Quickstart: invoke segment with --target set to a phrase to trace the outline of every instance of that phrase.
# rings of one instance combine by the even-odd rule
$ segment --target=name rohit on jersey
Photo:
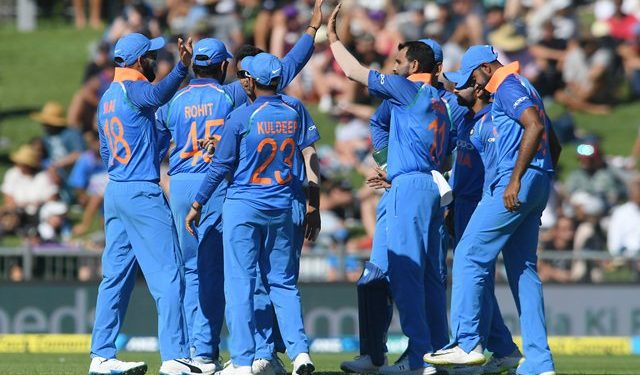
[[[207,103],[203,104],[186,106],[185,105],[184,110],[185,119],[189,119],[199,117],[204,117],[213,115],[213,103]]]
[[[298,121],[292,120],[287,120],[283,121],[257,121],[257,128],[258,134],[295,134],[298,127]]]

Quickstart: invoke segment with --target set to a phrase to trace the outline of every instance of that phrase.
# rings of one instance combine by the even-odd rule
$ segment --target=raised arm
[[[342,4],[340,2],[333,11],[329,19],[327,27],[327,36],[330,43],[330,47],[335,59],[348,78],[364,85],[368,86],[369,71],[370,70],[358,62],[356,58],[348,51],[337,35],[336,26],[337,17]]]

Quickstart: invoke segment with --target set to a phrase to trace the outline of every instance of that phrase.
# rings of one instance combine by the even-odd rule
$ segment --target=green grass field
[[[89,360],[87,355],[81,354],[0,354],[0,373],[15,375],[48,375],[71,374],[86,374],[88,370]],[[640,374],[640,356],[556,356],[558,374]],[[340,372],[339,363],[344,360],[353,358],[353,353],[342,353],[340,354],[316,354],[312,356],[316,364],[318,373],[333,373]],[[145,361],[149,366],[148,374],[157,374],[160,366],[160,361],[158,353],[124,353],[120,358],[126,360]]]

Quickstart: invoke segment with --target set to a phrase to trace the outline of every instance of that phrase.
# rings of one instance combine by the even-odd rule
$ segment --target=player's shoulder
[[[284,103],[291,106],[298,106],[303,105],[302,101],[299,99],[288,95],[282,94],[281,93],[281,98]]]

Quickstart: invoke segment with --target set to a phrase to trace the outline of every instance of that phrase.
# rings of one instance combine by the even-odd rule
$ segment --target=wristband
[[[193,202],[191,208],[197,211],[200,211],[202,207],[203,206],[197,207],[195,206],[195,202],[194,204]]]
[[[307,28],[312,28],[317,32],[319,29],[320,28],[310,25],[308,25]]]

